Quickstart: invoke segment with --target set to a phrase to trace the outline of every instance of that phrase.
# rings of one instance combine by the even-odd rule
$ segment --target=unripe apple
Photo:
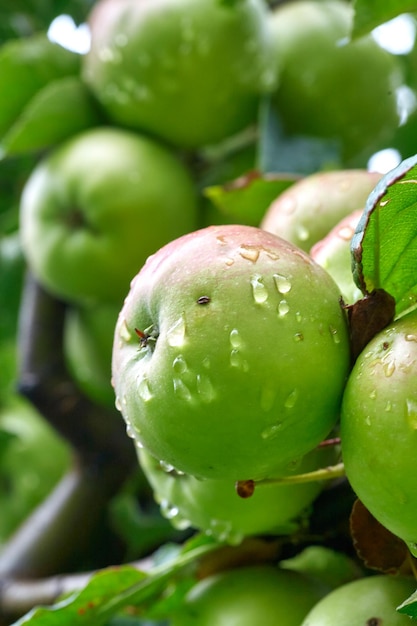
[[[357,210],[350,214],[339,222],[325,237],[314,245],[310,251],[311,257],[329,273],[338,285],[345,304],[352,304],[364,296],[354,281],[352,269],[351,241],[360,218],[363,212],[362,210]]]
[[[359,498],[377,520],[390,531],[408,543],[415,554],[417,541],[417,493],[416,486],[417,464],[417,388],[415,383],[417,374],[417,312],[413,311],[394,322],[372,339],[359,356],[351,373],[344,394],[341,421],[342,452],[348,479]]]
[[[375,575],[350,582],[335,589],[318,602],[311,610],[300,626],[406,626],[410,624],[410,618],[406,615],[398,613],[396,609],[415,589],[415,580],[410,577],[397,577],[385,575]]]
[[[273,484],[257,486],[251,497],[243,498],[238,495],[233,481],[209,479],[201,480],[189,475],[178,473],[162,464],[143,448],[138,448],[139,462],[153,490],[155,499],[160,505],[162,514],[169,519],[175,527],[183,528],[192,527],[202,531],[220,541],[226,541],[232,544],[239,544],[244,537],[254,535],[282,535],[295,532],[308,515],[310,505],[323,489],[325,483],[321,480],[296,484]],[[291,475],[309,472],[330,465],[336,457],[336,451],[328,446],[312,451],[286,472]]]
[[[128,289],[130,281],[147,257],[165,243],[195,228],[197,219],[197,194],[188,170],[175,154],[159,143],[144,136],[116,128],[104,127],[86,131],[66,141],[41,160],[30,176],[24,188],[21,200],[21,236],[23,249],[32,271],[42,285],[62,299],[79,303],[99,301],[120,303]]]
[[[260,225],[264,229],[295,244],[308,253],[313,245],[325,237],[338,222],[355,210],[364,208],[369,195],[382,176],[378,173],[360,169],[338,170],[312,174],[296,182],[276,198],[268,208]]]
[[[364,163],[383,143],[391,138],[399,124],[396,91],[403,81],[401,68],[397,58],[379,46],[370,34],[359,38],[351,39],[354,10],[350,3],[343,0],[298,0],[284,3],[271,13],[271,25],[274,35],[275,55],[279,65],[279,82],[274,98],[277,113],[287,134],[321,137],[334,141],[340,148],[341,162],[350,167]]]
[[[176,146],[194,148],[216,143],[238,132],[256,121],[260,95],[274,87],[277,73],[272,48],[266,3],[262,0],[233,0],[226,2],[215,0],[160,0],[156,3],[133,0],[102,0],[95,5],[89,20],[92,38],[91,49],[84,59],[83,76],[105,110],[114,123],[144,131]]]
[[[342,394],[349,368],[350,353],[345,313],[340,306],[338,289],[331,277],[305,253],[288,242],[256,227],[237,225],[218,225],[199,230],[172,241],[150,257],[132,283],[117,322],[113,351],[113,382],[119,407],[133,434],[155,457],[181,471],[200,477],[238,480],[267,478],[288,471],[288,466],[315,447],[332,429],[337,419]]]
[[[307,613],[322,597],[322,590],[315,582],[299,573],[280,569],[273,565],[248,566],[222,572],[206,578],[194,585],[188,593],[183,604],[170,622],[171,626],[253,626],[258,623],[264,626],[298,626]]]

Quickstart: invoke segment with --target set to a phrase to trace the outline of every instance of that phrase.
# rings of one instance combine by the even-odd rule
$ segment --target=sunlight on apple
[[[53,42],[57,43],[70,50],[82,54],[86,54],[90,47],[90,32],[88,26],[84,23],[77,26],[71,16],[64,14],[55,18],[50,25],[47,34],[49,39]]]

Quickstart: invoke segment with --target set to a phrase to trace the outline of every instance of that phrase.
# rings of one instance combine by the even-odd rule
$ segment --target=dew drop
[[[417,430],[417,402],[413,399],[407,399],[406,402],[406,415],[409,426],[414,430]]]
[[[285,408],[289,409],[294,408],[295,405],[297,401],[298,396],[298,392],[295,388],[287,397],[284,403]]]
[[[208,403],[214,400],[216,394],[213,385],[208,377],[200,374],[197,374],[197,391],[199,395],[203,402]]]
[[[132,439],[136,439],[136,434],[134,429],[130,423],[128,421],[126,424],[126,433],[128,437]]]
[[[301,224],[297,227],[296,232],[297,236],[299,240],[300,241],[304,242],[305,241],[309,238],[310,234],[307,228]]]
[[[241,245],[239,249],[239,253],[241,257],[254,263],[258,260],[260,254],[260,250],[258,247]]]
[[[235,367],[242,370],[246,373],[249,369],[249,365],[247,361],[243,358],[241,352],[236,349],[232,349],[230,355],[230,363],[232,367]]]
[[[166,473],[170,473],[174,471],[175,469],[173,465],[169,463],[162,460],[161,461],[160,459],[159,464],[162,470]]]
[[[190,390],[181,379],[177,378],[173,379],[174,392],[182,399],[188,401],[188,402],[192,400],[192,394]]]
[[[205,356],[202,362],[202,366],[206,369],[210,369],[211,365],[210,357]]]
[[[277,393],[277,388],[265,385],[261,390],[260,405],[262,410],[266,412],[270,411],[273,406]]]
[[[187,519],[184,517],[178,512],[178,513],[175,517],[170,520],[173,527],[176,529],[181,531],[186,530],[192,526],[191,522]]]
[[[417,335],[413,334],[406,334],[405,336],[405,340],[409,342],[416,342],[417,344]]]
[[[184,316],[182,316],[167,330],[167,340],[168,344],[172,347],[179,347],[183,346],[185,339],[186,329]]]
[[[178,515],[179,511],[178,507],[172,504],[167,500],[163,499],[160,504],[160,509],[163,516],[167,519],[172,520]]]
[[[376,389],[373,389],[370,393],[369,395],[370,399],[375,399],[376,397]]]
[[[290,310],[288,302],[285,300],[281,300],[279,303],[278,308],[278,312],[280,317],[284,317],[289,311]]]
[[[122,404],[119,397],[117,396],[115,400],[115,407],[120,413],[122,410]]]
[[[279,421],[275,423],[271,425],[270,425],[263,430],[261,434],[262,439],[266,440],[274,437],[278,434],[282,427],[282,422]]]
[[[303,341],[304,338],[303,333],[299,332],[298,332],[294,334],[294,341],[299,342]]]
[[[144,376],[142,375],[138,380],[138,393],[140,398],[145,402],[147,402],[152,399],[153,395],[150,389],[148,379]]]
[[[187,363],[182,355],[178,355],[173,361],[172,366],[174,371],[178,374],[184,374],[188,369]]]
[[[367,426],[371,426],[371,420],[369,415],[365,418],[365,422]]]
[[[212,519],[207,530],[207,534],[213,536],[217,540],[221,542],[228,542],[232,532],[232,525],[230,521],[221,520],[217,519]]]
[[[335,344],[340,344],[340,337],[336,328],[332,326],[329,326],[329,330],[332,338]]]
[[[298,323],[300,323],[302,320],[302,316],[301,312],[297,311],[295,315],[295,318]]]
[[[273,276],[275,284],[277,289],[280,294],[285,294],[289,292],[291,290],[292,286],[290,281],[285,276],[278,274],[274,274]]]
[[[268,292],[263,282],[263,278],[259,275],[253,275],[250,280],[252,287],[252,291],[253,297],[256,303],[259,304],[265,303],[268,298]]]
[[[392,410],[392,405],[391,401],[387,401],[386,405],[385,406],[385,411],[387,412],[391,412]]]
[[[126,319],[123,319],[121,324],[120,327],[119,333],[120,337],[123,341],[128,342],[132,339],[132,334],[128,328],[127,324]]]
[[[395,370],[395,361],[391,360],[393,361],[388,361],[388,362],[384,364],[383,370],[386,377],[390,377],[394,374]]]
[[[138,450],[140,450],[144,448],[144,446],[141,440],[136,436],[135,441],[135,445]]]
[[[230,344],[232,348],[237,349],[242,347],[243,343],[241,336],[239,332],[239,331],[235,328],[231,330],[229,337]]]

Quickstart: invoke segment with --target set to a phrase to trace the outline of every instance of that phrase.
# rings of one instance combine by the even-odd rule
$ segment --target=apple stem
[[[334,465],[309,472],[300,474],[268,479],[260,480],[255,483],[256,487],[260,487],[269,485],[284,484],[294,484],[312,482],[324,480],[328,480],[345,476],[345,471],[344,464],[341,462]]]

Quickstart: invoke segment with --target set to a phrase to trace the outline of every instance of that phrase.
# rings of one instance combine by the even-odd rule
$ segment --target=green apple
[[[417,469],[417,389],[415,383],[417,372],[417,312],[413,311],[393,323],[374,337],[359,356],[349,378],[344,395],[341,418],[342,451],[347,477],[358,497],[380,523],[393,533],[408,543],[415,554],[417,541],[417,492],[415,484]]]
[[[339,301],[339,290],[329,275],[305,253],[288,242],[259,228],[240,225],[218,225],[204,228],[174,240],[152,255],[133,281],[117,321],[113,351],[113,382],[119,407],[133,434],[155,457],[179,470],[197,477],[234,480],[261,479],[285,472],[289,465],[314,448],[332,429],[338,417],[341,398],[349,369],[350,354],[346,318]]]
[[[64,350],[66,361],[72,376],[82,391],[95,402],[105,406],[114,407],[115,401],[114,391],[111,382],[111,361],[114,331],[120,307],[120,305],[82,306],[69,307],[66,313],[64,329]]]
[[[188,593],[183,604],[170,622],[170,626],[253,626],[258,623],[264,626],[299,626],[306,614],[322,598],[322,592],[315,582],[299,573],[283,570],[273,565],[259,565],[255,566],[247,566],[222,572],[206,578],[194,585]]]
[[[4,541],[26,517],[50,492],[70,466],[72,454],[67,445],[31,406],[19,397],[9,398],[8,404],[0,413],[0,544]]]
[[[267,9],[264,0],[230,0],[226,2],[215,0],[160,0],[156,3],[131,0],[102,0],[95,5],[89,20],[91,31],[91,50],[84,58],[83,77],[113,122],[120,125],[143,130],[177,146],[194,148],[216,143],[240,131],[256,121],[260,94],[274,87],[277,74],[272,50]]]
[[[220,541],[226,541],[232,544],[239,544],[245,536],[258,535],[284,535],[296,531],[309,512],[309,507],[324,487],[323,481],[284,485],[279,483],[256,487],[252,497],[244,498],[238,496],[233,481],[212,479],[200,480],[190,475],[180,474],[163,465],[143,448],[138,448],[139,462],[153,490],[155,499],[160,505],[162,514],[170,520],[174,526],[181,528],[193,527],[204,532]],[[330,464],[336,457],[336,452],[329,447],[313,450],[286,472],[286,476],[313,471]]]
[[[340,144],[342,161],[349,166],[354,162],[364,163],[383,142],[391,138],[399,124],[396,96],[396,90],[402,83],[402,77],[397,59],[378,45],[371,35],[349,41],[354,10],[350,3],[340,0],[297,0],[283,4],[271,13],[271,24],[274,34],[275,54],[280,66],[278,87],[274,96],[274,101],[278,115],[287,133],[320,137],[333,139]]]
[[[99,301],[121,303],[132,278],[150,254],[169,241],[195,228],[197,219],[197,193],[187,168],[171,151],[153,140],[129,131],[104,127],[90,130],[71,138],[53,151],[38,164],[26,183],[21,200],[21,236],[23,249],[33,273],[46,288],[62,299],[80,303]]]
[[[335,589],[318,602],[311,610],[300,626],[405,626],[410,624],[410,618],[397,612],[396,608],[415,590],[415,579],[406,577],[382,575],[374,575],[350,582]]]
[[[346,304],[352,304],[364,296],[354,281],[352,270],[351,240],[363,211],[358,209],[343,219],[320,241],[315,244],[310,251],[312,258],[330,274],[339,287],[343,299]]]
[[[324,238],[338,222],[355,210],[364,209],[368,197],[383,174],[360,169],[351,170],[337,170],[312,174],[296,182],[273,201],[267,210],[261,223],[260,227],[281,237],[288,240],[307,252],[320,240]]]

